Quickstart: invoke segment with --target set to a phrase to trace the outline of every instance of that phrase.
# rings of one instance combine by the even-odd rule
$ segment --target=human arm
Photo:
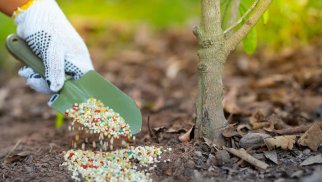
[[[17,35],[24,40],[35,54],[43,60],[45,67],[45,73],[44,78],[26,66],[20,70],[19,75],[25,78],[28,85],[37,91],[44,93],[54,93],[59,91],[63,86],[65,79],[65,75],[69,75],[74,79],[78,79],[87,72],[94,69],[91,60],[87,47],[82,39],[70,23],[55,0],[28,0],[26,9],[26,3],[18,7],[19,11],[14,13],[14,20],[17,26]]]
[[[0,12],[1,12],[7,15],[8,16],[12,16],[15,10],[17,10],[18,7],[20,7],[28,2],[28,0],[0,0]]]

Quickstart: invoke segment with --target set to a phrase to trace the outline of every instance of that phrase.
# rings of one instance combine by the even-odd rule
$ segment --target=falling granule
[[[152,181],[147,172],[152,170],[157,166],[153,163],[159,162],[162,149],[154,146],[142,146],[134,147],[129,145],[128,139],[133,138],[129,126],[120,115],[104,105],[101,101],[91,98],[87,102],[75,105],[65,113],[67,117],[71,118],[72,122],[69,130],[74,131],[74,128],[79,128],[78,131],[83,133],[97,136],[98,142],[95,141],[89,142],[87,136],[85,138],[85,142],[81,144],[82,150],[70,150],[65,153],[65,162],[62,164],[67,167],[73,174],[72,178],[76,181],[93,181],[98,182],[111,181]],[[116,150],[111,152],[101,152],[108,149],[113,150],[114,146],[118,139],[121,146],[126,147],[125,149]],[[77,142],[80,141],[80,136],[77,134],[72,142],[74,148],[77,149]],[[86,151],[83,149],[87,149],[100,150],[98,151]]]
[[[86,181],[94,181],[98,182],[109,181],[153,181],[145,172],[136,170],[139,168],[149,170],[153,169],[157,166],[152,164],[159,162],[158,159],[162,152],[161,148],[156,147],[152,146],[140,146],[138,147],[131,147],[127,149],[118,150],[110,152],[103,152],[76,150],[72,150],[68,151],[65,155],[65,161],[62,165],[67,167],[73,174],[72,178],[77,181],[81,181],[80,176]]]
[[[91,132],[89,133],[99,133],[103,135],[108,138],[116,138],[132,136],[131,131],[129,126],[120,115],[104,105],[102,102],[94,98],[90,98],[87,102],[79,104],[74,104],[73,108],[70,109],[65,112],[65,115],[71,119],[72,121],[72,128],[74,128],[73,126],[79,124],[83,128],[85,128]]]

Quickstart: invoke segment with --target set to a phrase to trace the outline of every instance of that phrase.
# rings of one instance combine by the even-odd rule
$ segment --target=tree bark
[[[204,137],[213,140],[216,144],[220,145],[224,145],[224,140],[221,134],[227,123],[224,115],[222,102],[224,94],[224,89],[222,79],[224,67],[224,63],[226,59],[226,55],[222,54],[220,50],[216,51],[210,49],[202,50],[203,54],[199,54],[200,62],[198,68],[198,76],[199,74],[198,83],[200,91],[197,101],[197,112],[196,131],[197,131],[195,136],[199,138]]]

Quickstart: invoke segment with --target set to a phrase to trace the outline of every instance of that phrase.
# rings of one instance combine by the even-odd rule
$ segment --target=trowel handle
[[[14,34],[7,36],[6,46],[9,52],[17,59],[25,65],[32,68],[35,72],[40,74],[40,75],[44,76],[45,72],[45,69],[43,61],[37,56],[36,56],[25,42],[15,34]]]

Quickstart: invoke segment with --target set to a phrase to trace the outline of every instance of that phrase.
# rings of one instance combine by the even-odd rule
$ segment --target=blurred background
[[[258,172],[240,163],[244,170],[236,170],[234,158],[229,159],[231,166],[222,168],[216,167],[205,171],[203,163],[207,161],[202,150],[202,157],[195,157],[191,169],[190,160],[186,163],[187,153],[196,154],[189,149],[183,148],[178,136],[189,130],[194,123],[195,117],[195,99],[198,93],[197,82],[197,42],[192,32],[193,27],[199,24],[200,10],[200,0],[57,0],[71,22],[84,39],[87,44],[97,71],[133,98],[142,111],[144,120],[142,132],[137,138],[137,144],[159,144],[169,146],[179,146],[175,159],[180,158],[180,162],[165,164],[161,170],[162,181],[173,175],[183,176],[196,174],[195,169],[202,171],[206,178],[219,175],[234,181],[257,181],[261,178],[272,180],[290,179],[294,181],[299,172],[304,175],[313,173],[314,165],[304,169],[300,164],[302,158],[315,153],[309,151],[302,154],[299,150],[278,154],[280,165],[272,170],[257,176]],[[226,101],[224,107],[230,122],[239,123],[244,133],[251,129],[252,121],[266,128],[260,128],[261,131],[272,131],[307,125],[315,121],[322,121],[322,0],[274,0],[268,11],[229,58],[225,66],[224,79]],[[69,175],[60,168],[63,159],[60,155],[64,149],[69,148],[67,126],[62,128],[62,117],[56,117],[55,111],[47,106],[48,96],[37,93],[25,86],[25,81],[16,74],[21,65],[8,54],[5,48],[5,38],[15,32],[15,26],[12,19],[0,14],[0,173],[5,181],[34,181],[39,178],[43,181],[57,181],[58,177],[66,179],[61,181],[69,181]],[[25,162],[3,165],[1,156],[6,156],[6,150],[12,152],[14,148],[21,148],[23,152],[17,155],[31,151],[33,157],[17,157]],[[226,29],[232,0],[222,0],[221,4],[223,25]],[[240,18],[255,0],[240,0],[241,4],[238,14]],[[239,146],[239,136],[232,134],[231,146]],[[203,145],[192,145],[201,149]],[[54,130],[56,118],[56,127],[61,129]],[[43,178],[46,174],[51,179]],[[233,168],[235,172],[226,171]],[[236,174],[238,178],[230,178]]]
[[[144,39],[144,34],[153,34],[164,30],[175,29],[179,31],[191,32],[193,26],[198,25],[200,9],[199,0],[138,0],[134,1],[130,0],[58,0],[58,2],[73,24],[85,40],[91,51],[93,58],[97,57],[96,53],[101,55],[101,61],[107,61],[118,53],[120,49],[127,49],[132,46],[133,39]],[[256,32],[252,34],[251,50],[244,50],[249,53],[265,49],[272,51],[276,51],[288,47],[298,47],[310,44],[321,44],[322,26],[322,0],[275,0],[264,18],[256,27]],[[4,46],[6,36],[15,32],[15,26],[12,19],[0,14],[0,69],[2,78],[8,77],[16,74],[17,63],[10,58]],[[253,1],[251,0],[241,0],[242,4],[240,14],[242,14]],[[223,18],[229,6],[229,1],[222,1],[222,8]],[[192,33],[186,35],[193,37]],[[143,35],[139,36],[138,31]]]

